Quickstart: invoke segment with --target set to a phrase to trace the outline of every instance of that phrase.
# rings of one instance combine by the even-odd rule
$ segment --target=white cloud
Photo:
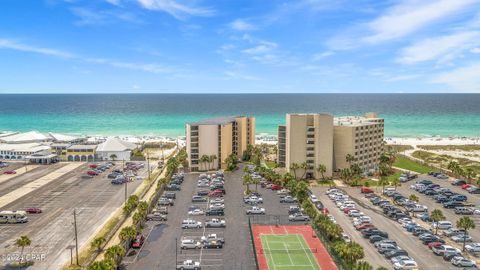
[[[238,31],[247,31],[254,30],[255,28],[252,24],[242,19],[237,19],[235,20],[229,24],[232,29]]]
[[[476,46],[480,44],[480,32],[466,31],[468,32],[462,32],[449,35],[425,39],[401,50],[400,55],[397,61],[404,64],[415,64],[415,63],[433,60],[438,60],[442,62],[453,59],[464,51]]]
[[[273,50],[278,47],[278,44],[277,44],[273,42],[263,41],[259,41],[260,44],[255,46],[248,49],[244,49],[242,52],[253,55],[263,54],[271,52]]]
[[[421,76],[416,74],[415,74],[412,74],[408,75],[399,75],[391,77],[386,79],[386,81],[391,82],[403,81],[416,79],[417,78]]]
[[[178,3],[176,0],[136,0],[140,5],[146,9],[150,10],[163,11],[178,19],[182,19],[186,16],[211,16],[216,12],[210,8],[196,7]]]
[[[249,80],[254,81],[261,80],[258,78],[253,76],[247,75],[242,74],[234,71],[225,71],[224,74],[225,76],[226,74],[227,78],[232,79]]]
[[[319,61],[334,54],[335,53],[331,51],[327,51],[322,53],[317,53],[312,56],[312,61]]]
[[[369,23],[368,26],[374,33],[364,38],[364,41],[368,43],[377,43],[404,37],[417,31],[433,23],[443,19],[465,9],[478,2],[478,0],[405,0],[390,9],[382,16]]]
[[[116,6],[120,6],[120,4],[121,0],[104,0],[108,3]]]
[[[480,47],[476,47],[478,48],[474,48],[470,50],[471,53],[480,54]]]
[[[56,49],[34,46],[21,43],[8,39],[0,39],[0,49],[7,49],[19,51],[44,55],[81,61],[91,63],[107,65],[114,67],[126,69],[143,71],[153,73],[173,73],[179,70],[165,66],[155,63],[140,63],[119,61],[110,59],[98,58],[92,58],[84,57],[68,52]]]
[[[13,40],[7,39],[0,39],[0,48],[6,49],[10,49],[20,51],[34,53],[65,58],[73,58],[76,56],[68,52],[60,50],[29,45],[20,43]]]
[[[473,92],[480,93],[480,62],[477,62],[470,65],[452,70],[452,71],[439,74],[433,77],[431,81],[433,83],[441,84],[445,84],[449,86],[453,89],[462,92]]]
[[[120,11],[113,10],[107,11],[101,11],[84,8],[80,7],[70,9],[72,13],[80,19],[74,23],[77,25],[82,26],[86,25],[103,24],[111,23],[117,21],[123,21],[135,23],[140,23],[141,21],[137,16],[132,13]]]

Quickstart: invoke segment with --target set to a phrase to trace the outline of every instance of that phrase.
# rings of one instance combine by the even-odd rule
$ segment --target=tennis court
[[[318,250],[310,248],[301,234],[287,234],[283,235],[279,234],[261,234],[261,240],[263,249],[259,250],[259,253],[265,255],[269,269],[273,270],[277,269],[282,270],[296,270],[301,269],[310,270],[308,269],[317,270],[321,270],[313,254]]]
[[[322,243],[316,235],[312,227],[308,225],[261,225],[255,224],[251,226],[251,231],[259,270],[298,270],[302,269],[309,270],[339,270]]]

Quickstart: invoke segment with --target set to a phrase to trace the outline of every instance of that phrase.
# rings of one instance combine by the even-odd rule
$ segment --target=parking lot
[[[440,185],[440,186],[448,188],[454,192],[467,196],[468,200],[466,201],[476,206],[480,206],[480,194],[471,194],[464,190],[460,187],[451,185],[452,180],[441,180],[431,176],[427,175],[420,175],[416,180],[405,183],[398,187],[398,191],[405,196],[408,197],[412,194],[415,194],[419,199],[419,203],[427,206],[430,212],[435,209],[441,209],[447,220],[448,220],[455,224],[462,216],[454,213],[454,209],[443,208],[441,203],[436,203],[433,198],[420,193],[410,188],[410,185],[421,179],[431,180],[432,182]],[[477,228],[480,228],[480,215],[472,215],[468,217],[470,217],[475,221],[476,229],[470,231],[469,233],[472,237],[474,242],[480,242],[480,230]]]
[[[44,260],[35,262],[35,265],[30,269],[57,269],[63,264],[70,260],[70,251],[66,249],[68,245],[74,244],[73,221],[73,210],[76,209],[79,246],[88,245],[87,241],[103,224],[124,201],[124,193],[125,187],[121,185],[112,185],[107,177],[108,172],[116,168],[122,168],[121,163],[101,174],[90,179],[84,179],[80,177],[88,170],[88,164],[82,164],[77,168],[70,171],[45,185],[35,189],[2,208],[2,210],[24,210],[29,207],[37,207],[43,211],[39,214],[28,214],[29,221],[24,224],[0,224],[0,242],[3,246],[0,250],[0,255],[6,255],[19,252],[18,248],[14,246],[14,241],[21,235],[27,235],[32,241],[32,246],[25,248],[25,254],[40,254],[44,256]],[[63,167],[66,163],[58,163],[51,165],[43,165],[32,171],[0,184],[0,189],[2,193],[17,189],[48,174],[57,169]],[[129,182],[127,191],[129,195],[140,185],[142,181]],[[146,176],[146,169],[142,169],[138,174]],[[8,263],[7,260],[0,263]]]
[[[326,187],[313,187],[311,189],[313,194],[317,196],[317,197],[329,211],[330,213],[348,236],[354,241],[358,243],[364,247],[365,255],[364,260],[369,262],[375,269],[381,266],[390,267],[391,263],[383,256],[369,243],[368,239],[363,238],[360,232],[356,230],[352,224],[351,219],[338,209],[334,203],[329,198],[325,193],[328,188]]]
[[[225,210],[225,216],[188,216],[188,208],[193,205],[198,205],[202,208],[207,208],[207,203],[192,203],[192,197],[199,189],[206,189],[197,187],[198,173],[192,173],[186,174],[180,191],[176,191],[175,205],[168,208],[168,218],[167,222],[149,221],[144,232],[146,239],[141,249],[133,256],[125,258],[123,262],[127,269],[173,269],[177,264],[189,259],[200,262],[202,269],[237,269],[244,270],[255,269],[253,250],[243,203],[243,187],[242,182],[243,170],[238,170],[234,172],[227,172],[224,177],[226,194],[224,198]],[[219,237],[223,237],[225,242],[223,248],[217,249],[180,250],[180,244],[183,237],[198,239],[213,232]],[[203,222],[215,218],[226,219],[226,228],[208,228],[188,229],[180,229],[182,221],[189,218]]]

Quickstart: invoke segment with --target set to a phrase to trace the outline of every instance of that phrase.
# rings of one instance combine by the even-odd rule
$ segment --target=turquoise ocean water
[[[184,135],[184,123],[209,117],[231,115],[254,115],[257,119],[257,133],[276,134],[277,125],[285,122],[285,113],[294,112],[327,112],[338,116],[343,115],[362,114],[373,110],[385,119],[385,133],[386,137],[455,136],[480,137],[480,95],[474,94],[230,94],[101,94],[91,95],[87,94],[63,95],[46,94],[38,95],[0,95],[0,131],[25,131],[32,130],[94,135],[160,135],[175,136]]]

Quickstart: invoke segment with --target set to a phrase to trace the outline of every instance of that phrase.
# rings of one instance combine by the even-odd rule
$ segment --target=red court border
[[[321,270],[338,270],[338,269],[330,255],[327,251],[323,244],[316,236],[313,231],[312,227],[307,225],[299,225],[301,226],[293,225],[281,226],[259,225],[252,225],[252,231],[259,270],[268,270],[268,266],[265,254],[260,254],[260,250],[264,247],[262,247],[261,234],[302,234],[305,240],[310,248],[316,248],[317,252],[313,254],[317,261],[320,266]]]

